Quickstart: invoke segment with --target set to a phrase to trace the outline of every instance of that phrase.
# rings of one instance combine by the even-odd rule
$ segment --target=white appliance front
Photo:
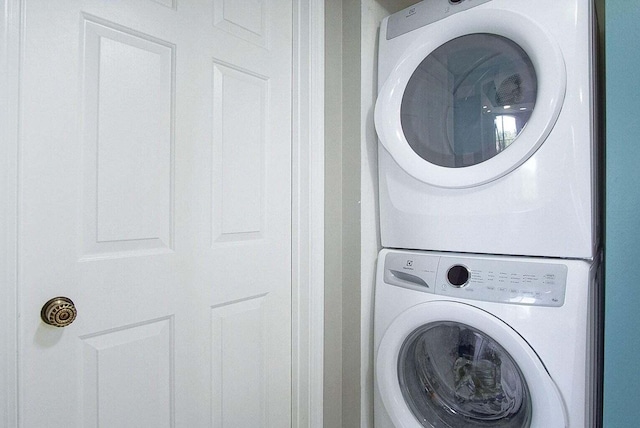
[[[597,151],[595,130],[594,49],[594,11],[590,0],[541,0],[535,3],[525,0],[427,0],[383,20],[380,33],[379,94],[375,109],[375,123],[379,138],[380,219],[383,247],[499,254],[592,258],[597,247]]]
[[[599,286],[596,280],[597,263],[569,260],[466,255],[462,254],[384,250],[379,255],[375,301],[374,349],[375,391],[375,428],[459,427],[534,428],[595,427],[597,422],[598,334],[597,303]]]

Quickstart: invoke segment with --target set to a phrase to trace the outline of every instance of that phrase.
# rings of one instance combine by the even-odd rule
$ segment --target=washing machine
[[[375,125],[379,140],[379,187],[382,247],[496,254],[592,259],[598,246],[599,156],[596,56],[596,17],[592,0],[426,0],[384,19],[380,27],[378,84],[379,90],[375,110]]]
[[[459,253],[415,252],[384,249],[379,255],[375,296],[374,353],[374,416],[376,428],[473,427],[510,428],[590,428],[600,426],[601,332],[601,265],[598,257],[593,261],[474,255]]]

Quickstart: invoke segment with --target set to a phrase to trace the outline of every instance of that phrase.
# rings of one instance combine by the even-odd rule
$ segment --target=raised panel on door
[[[229,427],[268,426],[266,396],[268,389],[266,371],[268,364],[267,353],[265,348],[266,340],[265,295],[211,307],[212,346],[212,379],[213,399],[212,426],[216,428]]]
[[[268,7],[278,3],[265,0],[213,0],[214,6],[214,25],[242,39],[246,40],[259,46],[266,47],[268,42],[267,34],[268,28]],[[276,9],[276,13],[280,12]]]
[[[291,425],[291,3],[283,0],[235,1],[202,0],[181,2],[173,0],[98,1],[26,0],[24,6],[21,103],[20,228],[20,427],[226,427]],[[54,328],[39,321],[41,304],[57,294],[73,299],[79,315],[70,327]]]
[[[81,337],[82,344],[83,384],[81,389],[82,403],[81,407],[84,415],[84,427],[132,427],[143,426],[160,427],[175,427],[174,384],[174,360],[173,345],[174,323],[171,317]]]
[[[173,117],[175,45],[90,17],[83,17],[83,101],[84,225],[84,252],[87,257],[118,253],[171,251],[173,242]]]
[[[234,68],[224,64],[213,63],[213,167],[212,182],[213,192],[212,209],[214,222],[212,226],[214,243],[262,238],[264,230],[265,155],[267,115],[268,79],[245,70]]]

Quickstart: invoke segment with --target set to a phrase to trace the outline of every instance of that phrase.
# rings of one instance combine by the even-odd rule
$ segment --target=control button
[[[458,288],[463,286],[468,283],[469,277],[469,270],[465,266],[459,265],[454,265],[448,270],[447,275],[447,279],[449,283],[453,286],[458,287]]]

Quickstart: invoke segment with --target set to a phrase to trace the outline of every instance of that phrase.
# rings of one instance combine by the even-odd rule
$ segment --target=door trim
[[[294,0],[294,33],[292,180],[292,427],[322,428],[323,400],[323,376],[324,274],[323,269],[324,247],[324,0]],[[19,162],[19,89],[22,0],[0,0],[0,21],[3,29],[0,33],[0,142],[0,197],[0,242],[6,243],[0,249],[0,345],[6,351],[0,354],[0,400],[0,428],[18,427],[18,376],[17,361],[18,343],[17,330],[18,236],[19,196],[18,192]]]
[[[294,0],[293,81],[292,214],[292,427],[323,428],[324,294],[324,61],[324,0]]]
[[[0,310],[0,347],[7,352],[0,352],[0,416],[0,428],[16,427],[18,422],[17,407],[18,400],[17,395],[17,352],[18,348],[17,325],[17,282],[18,268],[17,249],[19,196],[17,191],[18,187],[18,179],[19,85],[20,55],[19,57],[20,35],[21,3],[17,0],[0,0],[0,23],[2,30],[0,34],[0,142],[0,202],[0,240],[3,244],[0,250]]]

